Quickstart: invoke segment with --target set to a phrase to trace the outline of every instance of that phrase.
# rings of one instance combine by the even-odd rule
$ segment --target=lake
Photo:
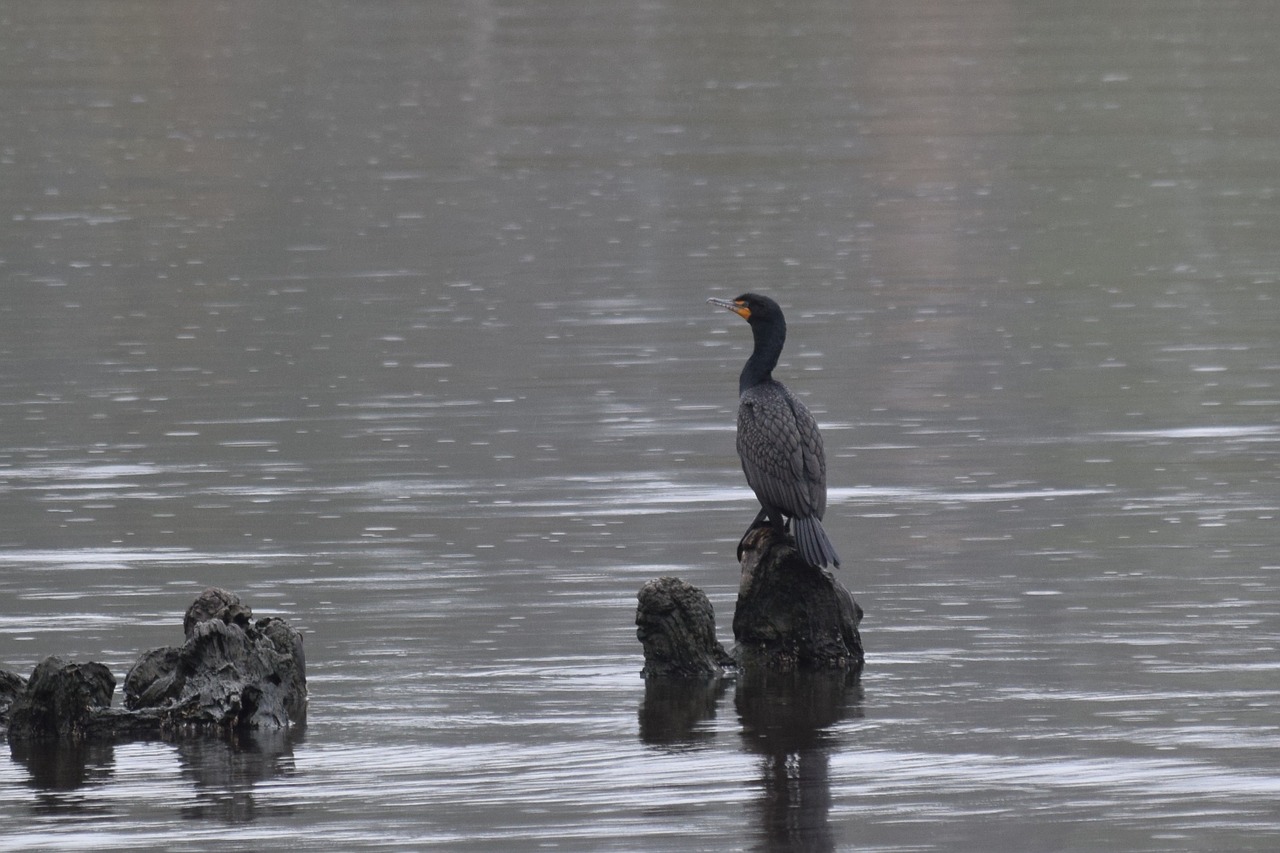
[[[47,654],[105,662],[120,680],[141,650],[178,642],[184,609],[206,585],[235,590],[259,616],[280,615],[305,632],[310,694],[308,725],[285,734],[0,752],[0,850],[268,849],[767,851],[1273,850],[1280,846],[1280,119],[1280,23],[1270,2],[670,2],[88,0],[0,5],[0,665],[26,674]],[[845,560],[839,576],[866,611],[861,677],[754,675],[718,685],[647,685],[634,625],[636,591],[651,577],[678,575],[708,592],[727,646],[738,582],[734,545],[757,509],[733,451],[737,374],[752,345],[746,324],[704,301],[750,291],[772,294],[788,312],[789,340],[776,374],[809,404],[825,433],[830,494],[825,526]]]

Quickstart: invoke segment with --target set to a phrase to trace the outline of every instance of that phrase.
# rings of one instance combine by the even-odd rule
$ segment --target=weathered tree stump
[[[734,667],[753,668],[855,671],[863,667],[864,657],[858,626],[863,613],[846,588],[829,571],[813,568],[799,556],[793,539],[766,526],[752,531],[743,541],[740,585],[733,622],[736,645],[729,655],[715,638],[714,615],[709,601],[701,591],[681,579],[666,577],[645,583],[638,596],[637,635],[644,648],[645,666],[641,674],[647,679],[721,676]]]
[[[831,572],[811,567],[800,556],[791,539],[763,526],[751,532],[744,540],[741,566],[742,574],[733,623],[736,644],[734,655],[742,666],[762,665],[775,668],[834,669],[861,668],[865,659],[858,627],[863,612],[846,589]]]
[[[252,612],[232,592],[207,588],[188,610],[183,624],[187,639],[183,646],[154,649],[143,653],[124,679],[125,708],[110,707],[116,681],[105,665],[98,663],[75,664],[54,656],[42,661],[25,684],[16,674],[0,672],[0,723],[7,717],[10,741],[138,736],[183,732],[254,729],[279,730],[304,721],[307,697],[302,635],[283,620],[273,617],[252,622]]]
[[[188,608],[184,615],[183,626],[184,637],[190,639],[198,625],[215,619],[229,625],[237,625],[243,630],[248,629],[252,620],[252,611],[235,594],[219,588],[210,587],[204,590]]]
[[[7,721],[12,704],[26,689],[26,679],[11,671],[0,669],[0,723]]]
[[[187,640],[183,646],[154,649],[144,653],[126,676],[124,687],[126,709],[138,711],[152,710],[163,713],[167,727],[282,728],[304,719],[306,704],[305,661],[301,634],[276,617],[251,622],[253,613],[233,593],[210,587],[190,606],[183,621]]]
[[[714,614],[710,601],[702,591],[678,578],[664,577],[646,583],[639,592],[636,621],[638,638],[644,646],[645,664],[642,677],[714,678],[723,675],[727,667],[732,667],[736,664],[716,638]]]
[[[55,655],[40,661],[23,689],[10,706],[9,729],[11,735],[41,739],[74,738],[90,735],[95,714],[110,707],[116,681],[106,666],[100,663],[73,663]]]

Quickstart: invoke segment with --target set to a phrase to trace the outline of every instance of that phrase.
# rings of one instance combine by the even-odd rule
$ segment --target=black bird
[[[794,536],[800,554],[810,566],[821,568],[829,564],[839,567],[839,558],[821,524],[826,505],[826,476],[823,444],[816,421],[805,405],[771,374],[779,359],[786,338],[786,325],[782,309],[769,297],[748,293],[731,300],[712,298],[707,302],[728,309],[748,321],[754,336],[754,349],[740,373],[737,421],[737,449],[746,478],[762,507],[746,533],[768,521],[777,531],[786,533],[787,518],[794,520]]]

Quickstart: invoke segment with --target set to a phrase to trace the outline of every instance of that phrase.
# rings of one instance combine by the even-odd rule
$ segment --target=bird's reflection
[[[758,850],[833,851],[837,846],[829,821],[830,804],[829,757],[837,742],[829,729],[839,721],[861,715],[862,691],[858,671],[778,671],[750,668],[737,675],[734,703],[740,721],[743,746],[749,752],[761,757]],[[646,683],[645,697],[639,713],[641,741],[654,746],[695,746],[716,736],[712,728],[700,724],[715,717],[718,703],[727,690],[729,680],[693,681],[654,679]]]
[[[857,672],[825,671],[820,672],[751,670],[741,674],[734,701],[742,724],[742,736],[746,749],[761,756],[761,778],[759,850],[828,851],[837,849],[829,820],[831,794],[828,773],[829,755],[836,742],[828,730],[834,723],[861,714],[861,687]]]

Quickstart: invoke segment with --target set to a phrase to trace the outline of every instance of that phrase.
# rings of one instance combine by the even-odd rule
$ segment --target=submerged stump
[[[0,669],[0,724],[7,722],[10,710],[14,701],[26,690],[26,680],[16,673],[8,670]]]
[[[645,665],[641,675],[646,678],[674,677],[685,678],[712,678],[720,676],[736,663],[716,638],[714,614],[710,601],[702,591],[679,578],[663,577],[646,583],[639,592],[636,621],[638,638],[644,647]]]
[[[74,663],[58,656],[51,656],[38,663],[21,692],[17,693],[9,708],[9,735],[42,739],[77,738],[91,735],[95,727],[95,717],[110,707],[116,681],[106,666],[100,663]]]
[[[180,647],[164,647],[145,652],[126,675],[124,686],[126,709],[161,713],[168,728],[252,728],[279,729],[304,720],[307,696],[302,635],[280,618],[270,617],[253,622],[251,610],[234,594],[217,588],[206,589],[188,609],[183,621],[186,643]]]
[[[751,531],[742,544],[740,585],[733,622],[736,646],[727,654],[715,637],[714,616],[710,602],[699,589],[678,578],[664,577],[646,583],[638,594],[637,635],[644,648],[645,664],[641,674],[647,679],[722,676],[736,667],[751,668],[857,671],[864,665],[864,654],[858,627],[863,611],[832,572],[812,567],[800,556],[792,538],[765,527]]]
[[[275,616],[253,622],[251,611],[233,593],[213,588],[205,590],[188,609],[184,620],[185,644],[143,652],[124,680],[124,708],[110,707],[117,680],[102,663],[72,663],[56,656],[44,659],[25,682],[15,674],[0,672],[0,722],[7,722],[10,741],[136,737],[169,733],[253,729],[280,730],[305,720],[307,696],[302,634]]]
[[[741,665],[789,669],[858,669],[864,664],[864,654],[858,627],[863,611],[831,571],[814,568],[803,560],[790,537],[779,534],[769,527],[753,529],[743,542],[740,585],[733,623],[736,644],[734,655]]]

